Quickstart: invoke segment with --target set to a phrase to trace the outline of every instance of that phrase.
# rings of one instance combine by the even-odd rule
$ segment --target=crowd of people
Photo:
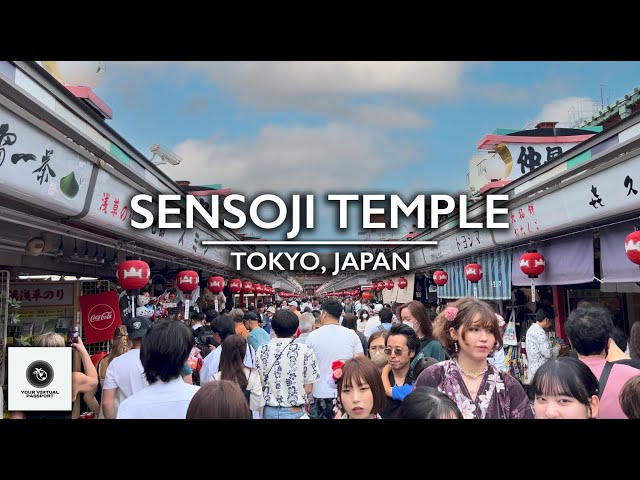
[[[504,320],[484,301],[467,297],[444,305],[437,314],[416,300],[400,305],[380,304],[365,300],[308,298],[277,304],[239,305],[230,311],[193,312],[190,327],[180,320],[164,319],[153,322],[144,317],[132,317],[115,330],[110,353],[94,366],[81,340],[73,347],[81,354],[83,371],[73,373],[73,397],[80,395],[98,419],[452,419],[640,418],[640,321],[633,324],[629,341],[614,328],[610,314],[602,307],[584,303],[570,313],[564,327],[572,350],[568,354],[550,341],[547,332],[552,329],[555,316],[552,306],[539,307],[535,322],[525,334],[531,382],[525,386],[504,367]],[[70,412],[11,412],[12,418],[70,418]],[[65,340],[49,332],[34,342],[35,347],[65,346]]]

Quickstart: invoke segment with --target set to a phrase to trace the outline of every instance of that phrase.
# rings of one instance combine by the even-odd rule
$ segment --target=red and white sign
[[[82,314],[83,327],[85,336],[85,345],[112,339],[114,331],[117,326],[122,324],[121,319],[117,292],[113,289],[112,291],[91,295],[85,295],[80,297],[80,302]]]

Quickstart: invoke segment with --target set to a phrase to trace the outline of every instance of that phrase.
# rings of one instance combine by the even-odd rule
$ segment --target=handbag
[[[511,310],[511,312],[507,326],[505,332],[503,336],[503,345],[510,346],[514,346],[518,345],[518,340],[516,334],[516,324],[515,320],[516,320],[515,310]]]

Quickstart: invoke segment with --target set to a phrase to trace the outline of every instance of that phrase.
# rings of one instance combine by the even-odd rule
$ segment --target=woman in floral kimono
[[[502,336],[497,316],[488,304],[473,298],[462,298],[439,314],[434,329],[434,334],[445,347],[451,359],[432,366],[421,373],[416,382],[416,387],[425,386],[434,387],[445,394],[456,403],[465,418],[490,419],[506,418],[511,419],[534,418],[527,394],[517,380],[488,362],[487,358],[494,349],[502,348]]]

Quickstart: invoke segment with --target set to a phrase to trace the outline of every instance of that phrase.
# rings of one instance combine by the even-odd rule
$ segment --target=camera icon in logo
[[[31,363],[28,367],[26,373],[27,380],[33,387],[40,388],[44,388],[50,384],[54,377],[54,372],[52,367],[47,361],[39,360]]]

